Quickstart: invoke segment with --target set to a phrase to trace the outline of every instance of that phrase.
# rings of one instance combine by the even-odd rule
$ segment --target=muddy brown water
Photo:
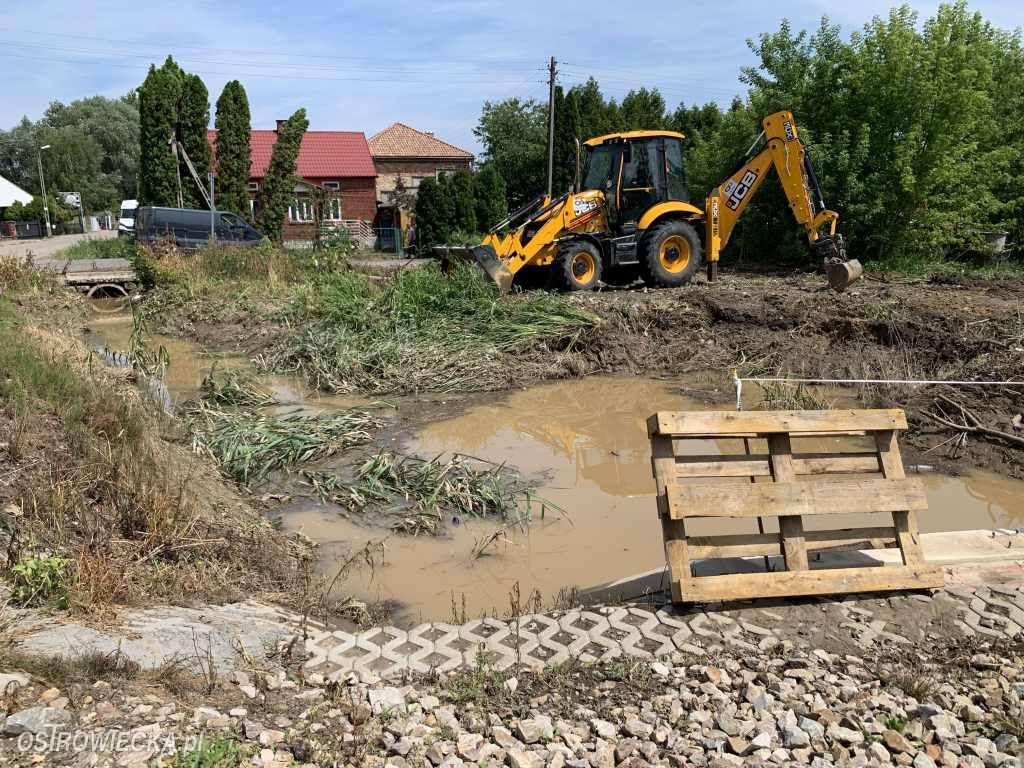
[[[399,438],[402,450],[423,456],[462,453],[508,464],[537,482],[539,495],[562,509],[535,516],[529,526],[513,526],[478,559],[472,556],[479,543],[503,526],[499,520],[471,520],[452,525],[442,537],[391,535],[388,530],[359,526],[314,500],[297,500],[275,511],[287,529],[300,531],[321,545],[320,569],[329,577],[355,551],[373,543],[383,559],[373,568],[361,567],[348,572],[338,590],[365,601],[398,604],[395,621],[444,620],[506,611],[515,584],[524,598],[536,589],[548,606],[562,588],[590,588],[658,567],[664,562],[660,526],[656,517],[646,418],[655,410],[710,410],[731,408],[720,401],[732,388],[725,377],[715,374],[670,381],[635,378],[596,377],[542,384],[523,391],[503,393],[455,409],[456,415],[430,422]],[[922,473],[930,508],[918,517],[922,532],[1024,526],[1024,482],[975,471],[960,478]],[[166,348],[172,358],[166,382],[176,403],[194,396],[215,358],[201,355],[195,346],[176,338],[152,337],[149,344]],[[269,376],[268,383],[280,401],[330,409],[353,406],[358,398],[310,397],[298,380]],[[131,322],[116,317],[93,320],[88,340],[115,349],[130,348]],[[754,532],[756,522],[708,520],[690,528],[691,533]],[[692,449],[709,454],[738,452],[737,441],[706,441]],[[833,390],[819,392],[839,406],[854,404],[852,391]],[[842,525],[883,524],[883,520],[866,516],[843,518]],[[745,388],[746,406],[755,406],[761,394],[754,387]],[[398,408],[412,413],[419,407],[417,398],[403,398]],[[245,365],[246,360],[222,357],[217,365]],[[821,444],[795,446],[803,450],[822,449]]]

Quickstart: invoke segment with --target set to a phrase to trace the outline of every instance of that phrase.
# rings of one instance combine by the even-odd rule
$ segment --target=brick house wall
[[[372,222],[376,214],[376,194],[375,177],[356,177],[354,178],[305,178],[300,181],[321,186],[326,181],[338,181],[340,188],[342,219],[355,219]],[[314,237],[314,225],[308,222],[291,222],[286,214],[282,229],[282,241],[312,241]],[[250,199],[255,200],[258,193],[250,190]],[[251,179],[252,182],[258,182],[258,179]]]
[[[472,158],[446,158],[411,158],[407,159],[395,158],[382,159],[374,157],[374,165],[377,171],[376,188],[376,199],[383,203],[390,203],[390,192],[395,189],[396,177],[400,176],[407,189],[414,189],[418,184],[416,177],[435,176],[440,171],[454,172],[458,170],[471,170]]]

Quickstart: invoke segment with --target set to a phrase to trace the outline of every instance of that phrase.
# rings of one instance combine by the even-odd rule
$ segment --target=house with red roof
[[[283,228],[284,241],[313,241],[313,213],[309,195],[313,184],[335,193],[328,203],[327,224],[346,228],[355,236],[373,238],[372,222],[376,214],[376,171],[364,133],[356,131],[307,131],[303,137],[297,161],[295,199],[289,207],[288,216]],[[256,198],[270,162],[271,152],[279,134],[276,130],[251,130],[251,165],[249,185],[250,200],[255,214]],[[215,161],[217,132],[211,129],[208,134]]]

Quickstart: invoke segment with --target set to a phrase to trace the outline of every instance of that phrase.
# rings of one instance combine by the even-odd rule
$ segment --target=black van
[[[136,240],[141,243],[152,243],[172,237],[178,246],[184,249],[197,249],[207,244],[211,235],[211,212],[207,210],[174,208],[150,206],[142,206],[137,209],[134,228]],[[262,241],[263,235],[234,213],[215,211],[213,215],[214,223],[214,232],[218,241],[239,246],[256,246]]]

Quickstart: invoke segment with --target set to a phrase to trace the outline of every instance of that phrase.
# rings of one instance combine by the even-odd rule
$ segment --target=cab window
[[[616,179],[618,153],[616,146],[611,144],[604,144],[588,149],[583,176],[582,189],[587,190],[603,190],[607,181]]]
[[[665,164],[667,176],[667,185],[668,199],[679,201],[688,201],[688,186],[682,150],[682,142],[674,138],[667,138],[665,142]]]

